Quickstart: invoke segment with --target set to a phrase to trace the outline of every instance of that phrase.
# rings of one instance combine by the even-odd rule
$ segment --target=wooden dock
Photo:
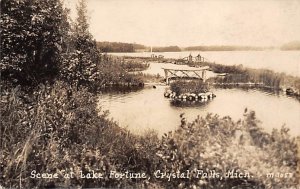
[[[167,86],[169,84],[169,80],[172,78],[195,78],[202,79],[205,83],[206,79],[206,71],[210,68],[207,66],[202,67],[197,68],[191,67],[182,69],[172,68],[161,68],[164,69],[165,77]]]

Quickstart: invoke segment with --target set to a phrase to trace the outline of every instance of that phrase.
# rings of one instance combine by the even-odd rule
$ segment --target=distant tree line
[[[256,51],[270,49],[273,47],[263,47],[245,46],[192,46],[184,48],[185,51]]]
[[[147,51],[151,52],[151,47],[142,45],[140,44],[131,43],[113,42],[97,42],[97,46],[100,51],[103,52],[130,52]],[[180,52],[181,50],[181,48],[177,46],[168,46],[164,47],[153,47],[152,50],[154,52]]]
[[[139,49],[145,49],[147,48],[143,45],[130,43],[112,42],[97,42],[97,45],[98,49],[102,52],[135,52]]]
[[[172,46],[157,46],[152,48],[153,53],[154,52],[170,52],[191,51],[255,51],[270,50],[274,49],[287,50],[300,50],[300,41],[293,41],[283,45],[280,47],[269,46],[265,47],[251,46],[245,46],[223,45],[210,45],[190,46],[186,47]],[[132,43],[112,42],[97,42],[97,46],[100,51],[103,52],[133,52],[144,51],[149,52],[151,51],[151,47],[139,44]]]
[[[287,43],[283,45],[282,45],[280,49],[283,50],[300,50],[300,41],[294,41]]]
[[[169,46],[165,47],[153,47],[152,50],[154,52],[180,52],[181,50],[181,48],[177,46]]]

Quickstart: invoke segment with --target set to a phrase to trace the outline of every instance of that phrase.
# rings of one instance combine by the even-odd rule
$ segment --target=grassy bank
[[[131,61],[133,60],[126,62],[122,62],[121,67],[125,69],[126,71],[130,72],[143,71],[149,68],[149,64],[142,62]]]
[[[299,96],[300,94],[300,78],[288,75],[284,73],[277,73],[273,71],[265,69],[256,69],[246,68],[241,65],[237,66],[228,66],[214,63],[206,62],[200,63],[194,63],[194,66],[209,66],[213,72],[218,73],[226,73],[226,77],[217,77],[209,80],[217,84],[238,83],[247,83],[258,84],[266,88],[270,88],[279,90],[280,89],[293,88]]]
[[[283,73],[275,73],[274,71],[263,69],[257,69],[245,68],[241,66],[226,66],[218,64],[208,63],[204,63],[204,65],[207,65],[211,67],[214,72],[219,73],[225,73],[229,74],[226,77],[219,80],[215,80],[218,82],[224,82],[229,83],[231,82],[236,83],[241,82],[248,83],[246,82],[258,83],[262,83],[263,85],[278,89],[281,87],[286,86],[294,87],[299,90],[300,90],[300,78],[299,78],[292,76],[287,75]]]

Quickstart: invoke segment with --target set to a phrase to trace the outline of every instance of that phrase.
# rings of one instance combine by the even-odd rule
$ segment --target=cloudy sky
[[[88,13],[91,32],[98,41],[129,42],[155,46],[176,45],[182,46],[203,45],[242,45],[265,46],[279,46],[284,43],[296,40],[300,40],[300,0],[87,0],[88,8]],[[66,6],[72,9],[72,18],[75,14],[76,0],[66,0]]]

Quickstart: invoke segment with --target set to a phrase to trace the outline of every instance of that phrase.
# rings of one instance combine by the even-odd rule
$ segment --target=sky
[[[300,41],[300,0],[87,0],[88,14],[91,33],[97,41],[125,42],[142,44],[152,46],[162,46],[177,45],[183,47],[201,45],[230,45],[253,46],[278,46],[291,41]],[[71,17],[75,18],[77,0],[65,0],[65,5],[71,9]]]

